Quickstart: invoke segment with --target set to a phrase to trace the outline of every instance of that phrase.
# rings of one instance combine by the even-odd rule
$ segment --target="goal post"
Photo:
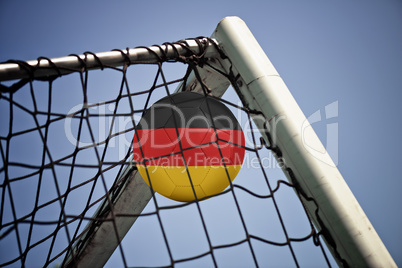
[[[239,17],[225,17],[218,25],[210,38],[201,37],[157,46],[118,50],[100,53],[87,53],[52,59],[43,58],[26,62],[11,61],[0,64],[0,81],[20,80],[9,87],[0,86],[2,97],[9,108],[10,117],[14,115],[14,105],[27,112],[12,95],[25,84],[30,85],[31,95],[34,99],[32,80],[48,80],[51,92],[52,80],[78,72],[85,96],[87,92],[87,74],[89,70],[110,69],[123,73],[118,98],[108,101],[101,101],[91,107],[101,107],[113,104],[113,115],[103,112],[104,117],[128,116],[133,126],[130,130],[118,131],[111,127],[106,138],[97,140],[92,137],[91,145],[77,146],[72,154],[53,161],[50,156],[47,137],[49,126],[67,118],[80,119],[80,124],[92,116],[88,110],[89,103],[83,103],[81,110],[63,114],[51,111],[51,96],[49,92],[46,124],[36,118],[39,113],[34,100],[34,112],[29,112],[35,120],[36,126],[14,133],[11,119],[8,132],[0,132],[1,178],[1,202],[0,244],[11,232],[17,232],[19,256],[4,261],[0,260],[0,265],[14,264],[19,260],[23,265],[29,252],[52,239],[49,252],[46,257],[45,266],[62,257],[62,265],[66,267],[102,267],[117,248],[120,252],[126,267],[123,249],[119,246],[129,230],[136,227],[136,222],[150,200],[154,201],[157,211],[151,214],[160,217],[158,210],[175,208],[158,207],[151,189],[140,176],[131,158],[132,148],[128,148],[128,154],[120,160],[110,161],[98,156],[97,146],[107,146],[112,139],[126,133],[131,134],[136,131],[133,115],[147,109],[154,90],[177,84],[176,92],[192,91],[211,95],[221,99],[230,85],[240,100],[242,105],[236,108],[246,112],[252,119],[264,140],[261,146],[267,148],[272,152],[289,182],[278,182],[277,188],[265,196],[253,194],[263,199],[272,198],[281,183],[293,188],[304,207],[318,234],[313,229],[308,237],[289,239],[285,242],[272,242],[249,233],[242,215],[240,217],[247,238],[228,245],[216,245],[210,241],[208,229],[201,214],[202,224],[209,246],[209,251],[191,258],[178,259],[177,263],[212,255],[212,264],[218,266],[213,251],[246,243],[251,250],[252,259],[257,266],[252,239],[276,246],[288,246],[295,259],[291,244],[295,241],[323,238],[329,250],[340,267],[396,267],[395,263],[340,173],[280,76],[244,22]],[[77,165],[77,169],[94,168],[97,172],[93,178],[71,186],[71,178],[64,192],[60,191],[56,181],[57,197],[42,205],[37,195],[33,211],[21,216],[13,203],[11,185],[39,176],[37,189],[41,189],[42,174],[49,170],[56,176],[58,165],[71,168],[69,177],[74,177],[75,155],[89,148],[95,148],[98,166],[85,163]],[[9,160],[11,139],[35,131],[39,132],[44,144],[42,166],[30,163],[15,163]],[[128,85],[127,68],[140,64],[156,64],[158,71],[151,88],[146,92],[131,92]],[[31,244],[34,225],[55,225],[54,220],[40,220],[36,215],[46,206],[51,206],[57,202],[61,204],[59,222],[51,234]],[[69,194],[81,187],[86,187],[94,181],[87,206],[76,215],[69,215],[64,210]],[[183,79],[167,81],[161,71],[161,62],[180,61],[190,66]],[[92,196],[98,180],[105,185],[103,174],[116,167],[121,167],[113,184],[104,195],[94,201]],[[120,99],[130,100],[144,93],[147,97],[142,99],[141,108],[130,107],[129,112],[117,112]],[[57,254],[52,253],[59,230],[66,229],[69,244]],[[26,175],[17,175],[13,179],[10,174],[17,167],[38,170]],[[23,224],[30,225],[27,242],[19,241],[24,234],[19,229]],[[11,206],[10,221],[3,220],[7,205]],[[170,247],[166,245],[171,265],[177,262],[172,255]],[[166,234],[158,217],[164,239],[167,245]],[[241,214],[236,195],[232,193],[238,210]],[[227,192],[234,192],[236,187],[231,184]],[[98,207],[92,216],[87,214],[94,207]],[[194,201],[201,215],[199,201]],[[254,153],[260,149],[246,148]],[[78,229],[72,233],[69,226]],[[87,220],[86,228],[80,225]],[[71,158],[72,163],[62,162]],[[125,87],[128,94],[121,93]],[[176,207],[183,207],[187,204],[181,204]],[[157,81],[164,81],[160,86]],[[78,228],[74,225],[79,220]],[[321,244],[315,240],[316,246]]]
[[[396,267],[395,263],[351,191],[339,171],[310,125],[304,125],[308,121],[301,110],[285,84],[261,48],[244,22],[236,17],[227,17],[220,22],[213,36],[219,44],[224,52],[232,62],[234,74],[237,78],[237,86],[250,108],[261,111],[267,121],[256,119],[255,123],[262,132],[267,130],[271,138],[266,137],[278,160],[284,163],[284,172],[290,181],[298,186],[303,198],[301,199],[313,220],[317,229],[321,231],[328,246],[339,265],[354,267]],[[311,150],[320,151],[319,155],[313,154]],[[310,202],[308,198],[314,199],[316,203]],[[302,143],[307,140],[310,146]]]

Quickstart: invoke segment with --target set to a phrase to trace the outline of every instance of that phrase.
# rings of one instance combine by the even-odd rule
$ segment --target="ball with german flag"
[[[245,153],[245,141],[243,132],[238,122],[230,110],[220,101],[212,97],[192,92],[182,92],[173,94],[163,98],[150,107],[143,116],[137,126],[133,141],[133,158],[142,177],[153,190],[164,196],[177,201],[185,202],[203,198],[220,193],[230,184],[239,172],[243,162]]]

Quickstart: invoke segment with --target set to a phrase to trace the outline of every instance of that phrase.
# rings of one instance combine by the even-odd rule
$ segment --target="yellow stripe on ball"
[[[154,192],[155,191],[166,197],[179,201],[185,202],[192,201],[195,199],[188,174],[185,166],[147,166],[148,172]],[[229,179],[227,174],[229,174],[230,180],[233,181],[233,180],[241,169],[241,165],[226,165],[227,173],[224,166],[187,166],[198,200],[199,199],[219,193],[229,186]],[[150,186],[145,166],[143,165],[137,165],[138,170],[145,181]]]

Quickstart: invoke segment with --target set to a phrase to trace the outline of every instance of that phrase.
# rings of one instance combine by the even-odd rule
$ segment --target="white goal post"
[[[319,207],[317,215],[314,205],[310,202],[303,201],[318,230],[324,229],[327,234],[324,238],[333,255],[340,254],[336,259],[341,266],[339,257],[344,260],[350,267],[396,267],[395,263],[365,214],[356,199],[311,126],[307,127],[302,126],[307,120],[282,79],[259,45],[246,25],[242,20],[236,17],[227,17],[221,21],[213,35],[225,53],[233,63],[235,75],[239,75],[239,87],[250,107],[262,112],[266,118],[275,122],[274,130],[271,135],[274,142],[271,146],[279,148],[283,155],[283,160],[294,173],[292,177],[287,170],[283,170],[288,178],[300,185],[302,191],[309,197],[315,199]],[[310,152],[307,146],[303,145],[303,140],[309,140],[309,146],[322,153],[318,157]],[[264,129],[263,121],[255,120],[256,124],[260,129]],[[333,242],[327,241],[333,238]]]
[[[316,228],[321,234],[339,266],[352,267],[397,267],[394,261],[332,160],[306,118],[280,76],[244,22],[239,17],[226,17],[218,25],[211,38],[227,58],[222,58],[217,48],[213,45],[208,46],[205,57],[209,59],[209,66],[196,67],[199,74],[191,73],[186,84],[181,84],[176,91],[191,91],[202,92],[202,86],[197,82],[201,79],[215,97],[221,97],[230,84],[242,95],[243,104],[261,114],[253,116],[254,122],[277,159],[282,165],[284,173],[302,197],[301,200]],[[17,63],[0,64],[0,81],[33,77],[46,77],[68,73],[70,69],[78,68],[81,63],[79,59],[87,61],[87,69],[100,69],[99,61],[108,66],[120,66],[126,61],[155,62],[161,53],[161,48],[152,47],[107,52],[90,55],[69,56],[50,60],[63,72],[57,72],[51,68],[30,74]],[[105,264],[135,221],[135,217],[119,217],[114,221],[90,222],[86,229],[92,231],[87,233],[87,239],[74,253],[75,262],[81,267],[99,267]],[[107,203],[112,201],[110,196],[99,206],[97,213],[106,219],[112,218],[116,214],[140,214],[152,197],[152,193],[133,166],[127,166],[122,175],[128,177],[113,198],[113,211],[108,210]],[[187,48],[170,44],[161,46],[165,56],[187,55],[189,47],[196,52],[200,43],[207,41],[202,39],[196,40],[184,40],[188,44]],[[26,62],[30,66],[52,67],[47,60]],[[220,72],[233,74],[237,81],[227,81]],[[72,265],[71,253],[63,265]],[[308,140],[309,146],[304,145],[304,140]],[[322,152],[317,154],[312,151]]]

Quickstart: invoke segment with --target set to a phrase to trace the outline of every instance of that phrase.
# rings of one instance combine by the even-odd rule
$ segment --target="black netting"
[[[115,200],[120,196],[136,167],[132,160],[132,141],[136,127],[145,110],[159,99],[173,93],[182,82],[186,84],[190,71],[209,65],[202,52],[208,46],[200,43],[201,53],[195,54],[190,51],[173,59],[161,56],[157,63],[130,62],[128,56],[123,67],[111,67],[98,60],[101,70],[89,72],[85,60],[80,59],[82,67],[68,70],[70,74],[60,75],[64,72],[45,57],[38,60],[51,62],[50,67],[57,72],[54,76],[38,79],[32,78],[39,68],[15,61],[31,77],[12,84],[2,83],[1,88],[0,171],[1,197],[0,220],[0,266],[38,266],[77,265],[94,232],[105,222],[112,223],[112,236],[115,240],[119,233],[118,222],[130,218],[138,218],[106,265],[167,267],[179,265],[208,266],[329,266],[334,263],[327,254],[319,234],[313,226],[299,199],[309,199],[283,177],[282,164],[275,161],[274,154],[279,155],[281,150],[267,145],[251,120],[251,116],[263,116],[244,105],[236,87],[236,77],[222,73],[222,79],[229,79],[233,85],[220,100],[235,114],[246,135],[246,155],[242,170],[232,184],[220,194],[206,200],[186,203],[175,202],[156,194],[141,214],[120,214],[114,210]],[[203,94],[211,94],[208,85],[203,85]],[[84,55],[96,55],[88,52]]]

